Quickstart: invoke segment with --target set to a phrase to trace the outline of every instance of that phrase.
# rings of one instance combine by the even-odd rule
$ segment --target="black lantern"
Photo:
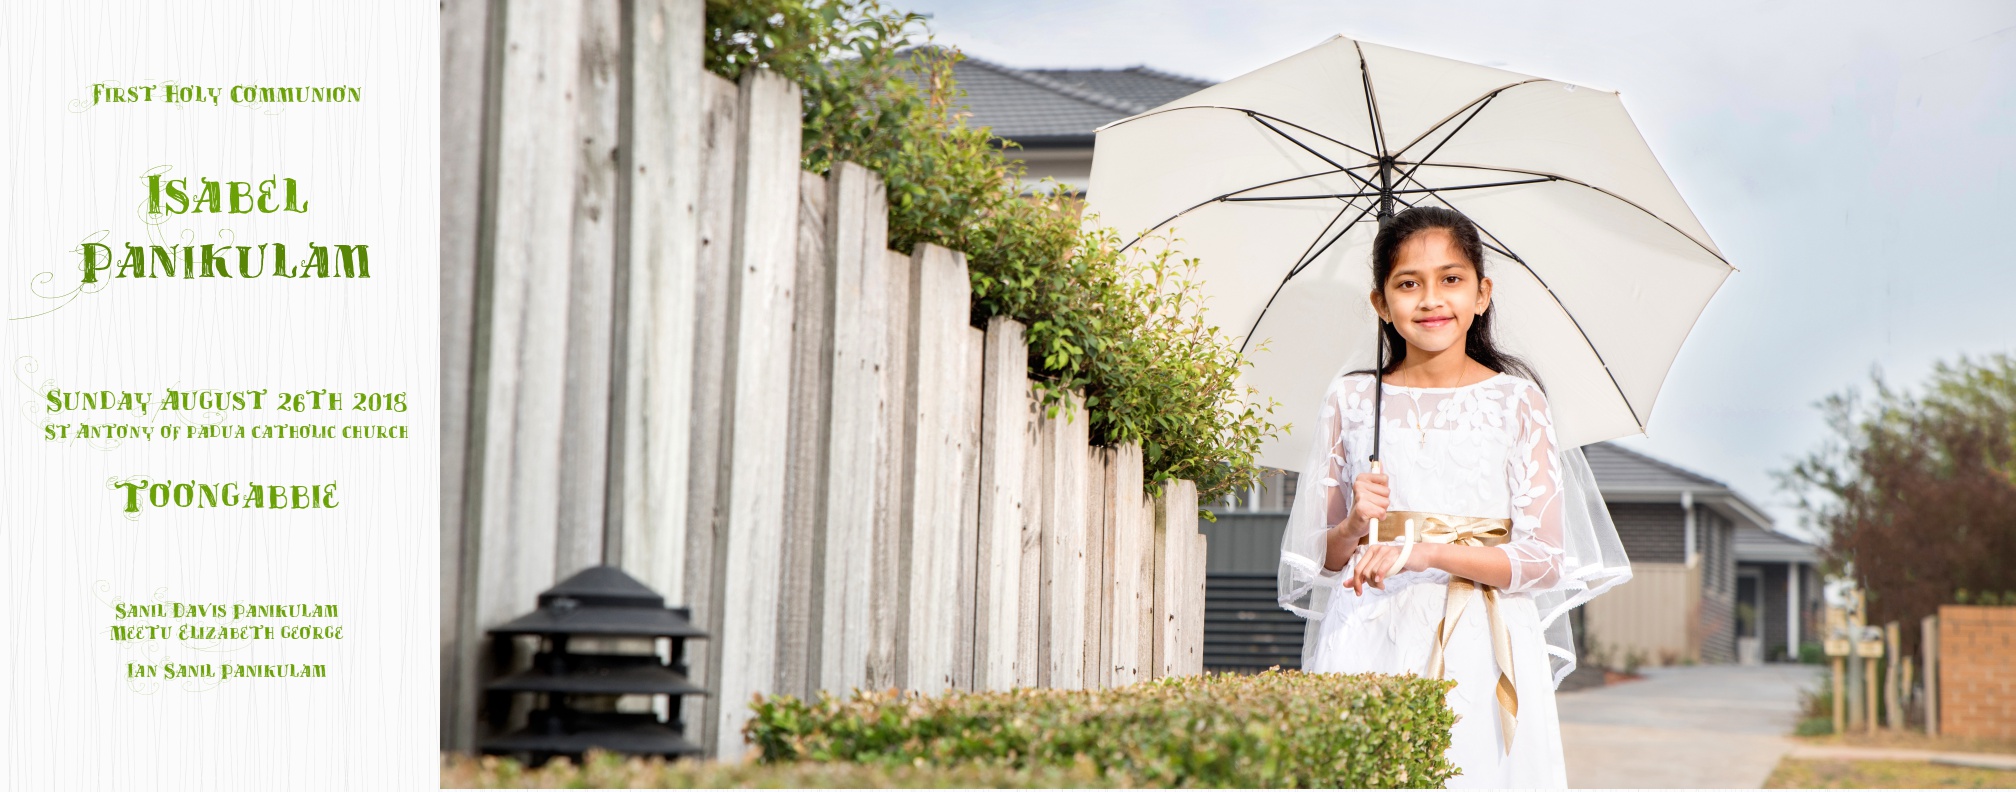
[[[527,754],[535,767],[561,754],[578,760],[591,747],[620,753],[671,757],[702,754],[700,746],[685,739],[681,697],[706,692],[686,679],[685,641],[707,637],[690,623],[688,609],[665,607],[664,598],[614,566],[598,566],[584,570],[540,594],[536,611],[488,631],[501,668],[511,661],[514,635],[531,635],[542,641],[530,668],[500,677],[485,687],[492,733],[503,730],[513,696],[533,696],[526,728],[479,741],[478,749],[485,754]],[[670,662],[654,654],[593,654],[570,651],[571,638],[618,639],[671,639]],[[580,706],[587,698],[608,699],[624,695],[667,696],[667,718],[653,712],[625,713]]]

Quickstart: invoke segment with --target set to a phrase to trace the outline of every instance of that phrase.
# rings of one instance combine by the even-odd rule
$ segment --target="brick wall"
[[[1993,607],[1944,605],[1939,608],[1940,713],[1941,733],[1964,737],[2016,739],[2016,606]]]

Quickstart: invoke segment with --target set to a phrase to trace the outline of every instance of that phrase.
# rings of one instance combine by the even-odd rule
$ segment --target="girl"
[[[1302,668],[1318,672],[1417,674],[1456,680],[1447,702],[1458,717],[1447,755],[1459,771],[1449,786],[1565,787],[1567,782],[1552,688],[1575,664],[1565,612],[1629,577],[1628,563],[1579,449],[1557,447],[1546,393],[1524,363],[1496,349],[1491,334],[1492,282],[1483,272],[1482,246],[1475,225],[1454,210],[1423,206],[1405,210],[1384,223],[1374,239],[1372,302],[1391,361],[1333,378],[1320,413],[1322,429],[1302,471],[1283,542],[1279,591],[1282,606],[1309,619]],[[1382,394],[1379,459],[1374,462],[1374,400]]]

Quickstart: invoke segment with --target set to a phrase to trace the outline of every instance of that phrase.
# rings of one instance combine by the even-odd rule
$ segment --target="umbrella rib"
[[[1546,281],[1526,260],[1515,253],[1500,239],[1472,217],[1471,221],[1490,241],[1484,244],[1522,266],[1543,288],[1561,312],[1577,330],[1590,352],[1596,357],[1620,398],[1625,404],[1642,433],[1645,429],[1644,423],[1631,399],[1625,392],[1608,363],[1573,313]],[[1431,188],[1428,194],[1452,210],[1460,212],[1454,205]]]
[[[1285,201],[1343,198],[1380,197],[1386,195],[1431,192],[1437,189],[1454,191],[1546,182],[1556,180],[1552,178],[1535,178],[1533,179],[1451,186],[1441,188],[1397,189],[1383,190],[1375,192],[1319,194],[1288,196],[1226,197],[1221,200],[1229,202]]]
[[[1360,63],[1361,84],[1364,90],[1368,115],[1368,123],[1370,124],[1375,146],[1382,156],[1386,154],[1386,149],[1375,98],[1369,77],[1369,69],[1361,45],[1354,39],[1353,44]]]
[[[1339,171],[1349,172],[1347,167],[1316,151],[1299,140],[1283,132],[1255,114],[1247,114],[1276,134],[1322,160]]]
[[[1262,114],[1254,113],[1249,111],[1248,115],[1274,133],[1322,160],[1335,168],[1335,172],[1341,172],[1352,177],[1368,187],[1374,187],[1373,183],[1368,179],[1352,172],[1352,168],[1341,165],[1328,157],[1316,151],[1298,139],[1284,132],[1270,123]],[[1368,164],[1354,167],[1370,167]],[[1358,151],[1353,146],[1351,150]]]
[[[1319,257],[1350,231],[1351,226],[1356,224],[1378,204],[1369,201],[1358,215],[1335,236],[1312,256],[1296,264],[1277,286],[1262,309],[1256,316],[1248,332],[1241,340],[1239,354],[1243,354],[1258,326],[1270,309],[1272,304],[1289,281],[1305,268],[1315,257]],[[1350,204],[1346,204],[1345,210],[1350,209]],[[1341,210],[1337,216],[1343,215]]]
[[[1604,194],[1637,209],[1652,218],[1666,225],[1679,235],[1700,247],[1725,265],[1734,267],[1724,257],[1693,236],[1680,229],[1671,222],[1631,200],[1606,189],[1567,176],[1523,169],[1491,166],[1445,163],[1425,163],[1419,163],[1435,167],[1459,168],[1496,171],[1546,177],[1550,180],[1555,180],[1584,187]]]
[[[1291,177],[1240,189],[1204,200],[1175,214],[1156,224],[1118,249],[1123,252],[1142,239],[1150,232],[1160,228],[1190,212],[1211,204],[1223,202],[1238,194],[1294,181],[1343,172],[1356,178],[1362,178],[1350,173],[1348,168]]]
[[[1501,86],[1477,97],[1453,111],[1428,129],[1424,131],[1393,155],[1398,157],[1456,117],[1480,102],[1488,101],[1504,91],[1522,85],[1538,82],[1554,82],[1541,78],[1534,78]]]
[[[1359,154],[1376,160],[1378,156],[1353,145],[1279,117],[1246,108],[1223,105],[1190,105],[1148,112],[1111,122],[1094,131],[1102,131],[1131,122],[1162,114],[1190,110],[1227,110],[1258,118],[1263,118],[1280,123],[1349,149]]]
[[[1423,165],[1467,126],[1498,94],[1494,92],[1479,102],[1473,102],[1477,107],[1453,130],[1407,170],[1401,177],[1401,182],[1412,181],[1419,184],[1418,180],[1413,179],[1413,174]],[[1401,153],[1396,153],[1396,158],[1405,152],[1404,148]],[[1437,124],[1438,129],[1446,120]],[[1421,138],[1417,138],[1415,142],[1418,143]],[[1410,142],[1409,149],[1414,144]]]
[[[1311,241],[1302,254],[1298,255],[1298,262],[1290,271],[1287,277],[1291,279],[1312,260],[1311,252],[1342,216],[1353,207],[1353,202],[1347,201],[1339,211]],[[1318,251],[1316,255],[1320,255],[1322,251]]]

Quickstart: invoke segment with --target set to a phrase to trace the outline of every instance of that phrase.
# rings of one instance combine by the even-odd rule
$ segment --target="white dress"
[[[1545,396],[1530,380],[1501,373],[1477,384],[1453,388],[1412,388],[1386,384],[1380,455],[1390,488],[1389,510],[1513,519],[1510,540],[1497,548],[1511,558],[1511,582],[1500,591],[1501,613],[1508,630],[1518,705],[1513,744],[1505,750],[1493,689],[1498,675],[1482,596],[1472,596],[1445,651],[1445,676],[1457,682],[1446,701],[1457,716],[1448,757],[1460,771],[1448,787],[1566,787],[1565,767],[1554,694],[1555,681],[1532,592],[1553,586],[1562,576],[1560,462]],[[1437,625],[1443,614],[1449,574],[1441,570],[1402,573],[1387,579],[1384,591],[1366,586],[1362,597],[1341,586],[1352,565],[1337,574],[1319,576],[1318,586],[1333,586],[1312,647],[1305,647],[1305,670],[1319,672],[1425,674]],[[1319,476],[1303,475],[1300,486],[1323,486],[1330,525],[1348,513],[1352,480],[1369,470],[1372,429],[1371,375],[1348,375],[1324,408],[1325,437],[1333,438],[1329,467]]]

